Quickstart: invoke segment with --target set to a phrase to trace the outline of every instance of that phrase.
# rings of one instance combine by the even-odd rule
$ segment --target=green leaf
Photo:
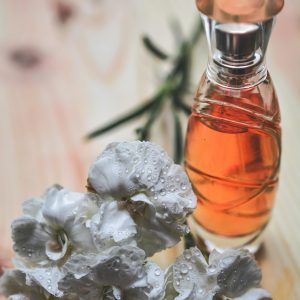
[[[190,231],[189,233],[185,234],[184,237],[184,248],[187,249],[191,248],[196,246],[196,244],[192,235]]]
[[[144,35],[143,40],[144,45],[153,55],[162,60],[165,60],[169,58],[169,56],[160,49],[159,49],[157,45],[155,45],[149,37],[145,36]]]
[[[163,102],[164,97],[162,93],[162,96],[157,100],[155,104],[150,111],[149,114],[148,120],[146,122],[143,127],[137,129],[136,131],[138,135],[138,139],[142,141],[144,141],[149,140],[150,136],[150,131],[153,124],[156,119],[159,115]]]
[[[188,116],[191,114],[191,106],[188,105],[181,101],[177,101],[176,103],[176,107],[182,111]]]
[[[184,34],[180,23],[178,19],[174,18],[171,18],[170,22],[170,27],[174,37],[175,41],[178,45],[182,44],[184,40]]]
[[[148,101],[142,105],[127,114],[126,114],[118,119],[115,120],[92,132],[87,135],[86,139],[91,139],[101,135],[117,127],[134,119],[138,117],[150,109],[157,99],[155,98]]]

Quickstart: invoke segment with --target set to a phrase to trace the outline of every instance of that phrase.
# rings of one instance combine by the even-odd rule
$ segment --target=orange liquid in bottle
[[[281,148],[280,141],[279,110],[276,95],[271,93],[273,99],[262,99],[260,92],[253,90],[245,90],[237,97],[230,96],[215,91],[198,99],[189,120],[186,143],[185,156],[185,166],[198,200],[198,204],[193,217],[198,224],[208,231],[217,235],[229,237],[239,237],[248,235],[263,229],[269,220],[278,183],[278,176]]]

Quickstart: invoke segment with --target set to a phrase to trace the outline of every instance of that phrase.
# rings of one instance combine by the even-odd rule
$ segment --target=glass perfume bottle
[[[221,1],[197,1],[198,6],[201,11],[207,35],[210,53],[208,66],[199,84],[188,126],[185,150],[185,167],[198,199],[198,203],[191,222],[191,226],[198,237],[200,237],[209,251],[214,248],[221,249],[232,247],[244,247],[253,252],[257,251],[261,240],[261,234],[270,219],[277,188],[281,153],[281,141],[280,112],[276,93],[265,63],[265,55],[272,28],[274,24],[274,14],[282,8],[277,0],[277,7],[267,11],[268,6],[259,4],[270,4],[271,1],[255,1],[255,7],[250,8],[249,1],[232,1],[232,7],[225,6],[228,11],[221,10]],[[242,7],[243,2],[247,7],[239,15],[235,15]],[[263,16],[265,20],[257,20],[257,16]],[[241,5],[234,8],[234,3]]]

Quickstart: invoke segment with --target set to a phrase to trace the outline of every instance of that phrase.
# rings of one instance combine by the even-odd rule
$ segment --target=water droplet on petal
[[[158,276],[161,274],[161,271],[158,267],[155,271],[155,275]]]
[[[166,191],[165,190],[161,190],[160,193],[161,196],[165,196],[166,195]]]
[[[204,294],[204,290],[200,288],[198,291],[198,293],[199,295],[203,295]]]
[[[184,256],[186,260],[190,260],[191,258],[191,254],[189,252],[185,252],[184,255]]]
[[[229,257],[224,257],[221,262],[222,262],[223,265],[228,266],[230,265],[235,261],[236,257],[237,256],[227,256]]]
[[[211,273],[214,273],[216,270],[216,266],[215,265],[211,265],[208,267],[208,271]]]
[[[188,273],[189,269],[188,271],[188,266],[186,264],[182,264],[180,270],[181,274],[185,274],[184,275]]]
[[[187,187],[185,183],[183,183],[181,184],[181,188],[184,192],[187,188]]]

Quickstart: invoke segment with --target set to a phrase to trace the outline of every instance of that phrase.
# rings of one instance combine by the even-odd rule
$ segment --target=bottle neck
[[[206,71],[208,79],[214,83],[221,86],[226,88],[237,89],[248,89],[253,87],[259,84],[266,79],[267,75],[267,68],[264,59],[258,55],[251,59],[242,61],[236,60],[234,61],[226,59],[226,57],[210,57],[208,65]]]

